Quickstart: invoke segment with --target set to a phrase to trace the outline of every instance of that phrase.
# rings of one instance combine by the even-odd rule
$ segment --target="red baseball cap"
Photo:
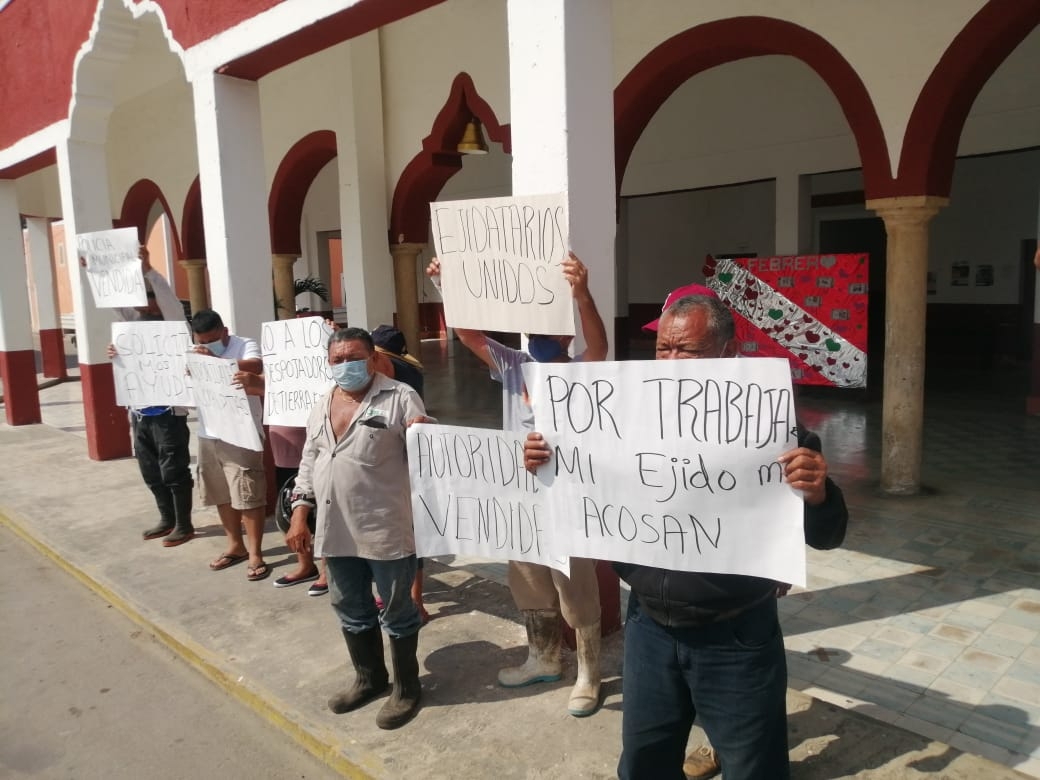
[[[689,284],[671,291],[668,296],[662,308],[662,313],[668,309],[675,302],[684,297],[696,295],[705,296],[718,299],[716,292],[710,288],[699,284]],[[642,330],[647,332],[656,333],[658,329],[659,318],[642,326]]]

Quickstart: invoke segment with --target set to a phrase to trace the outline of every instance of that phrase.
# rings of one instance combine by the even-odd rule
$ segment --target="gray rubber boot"
[[[175,507],[173,493],[167,488],[161,486],[152,490],[160,515],[160,519],[157,525],[142,532],[142,539],[149,540],[164,537],[171,533],[175,526]]]
[[[175,529],[163,541],[163,546],[168,547],[177,546],[191,540],[195,534],[192,522],[192,511],[193,495],[192,486],[181,486],[171,489],[173,499],[175,523]]]
[[[562,640],[559,613],[554,610],[523,610],[529,646],[527,660],[523,665],[499,670],[498,681],[504,687],[520,687],[539,682],[552,682],[560,680],[562,676],[562,668],[560,658],[561,644]]]
[[[417,656],[418,632],[407,637],[390,640],[393,671],[393,689],[389,699],[383,706],[377,716],[376,723],[379,728],[388,730],[398,728],[408,722],[418,712],[421,696],[421,687],[419,679],[419,666]]]
[[[388,673],[385,665],[383,643],[380,628],[378,626],[354,635],[344,628],[342,630],[355,671],[355,680],[352,687],[335,695],[328,700],[328,709],[337,714],[342,714],[357,708],[383,693],[388,686]]]
[[[569,713],[577,718],[591,715],[598,709],[600,702],[600,684],[601,680],[600,667],[601,623],[597,621],[594,625],[576,629],[576,656],[578,669],[576,682],[569,699],[568,708]]]

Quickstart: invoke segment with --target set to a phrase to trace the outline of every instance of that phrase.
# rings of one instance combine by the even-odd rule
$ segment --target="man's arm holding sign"
[[[569,284],[573,298],[577,305],[583,335],[586,342],[586,349],[581,358],[587,361],[600,361],[606,357],[608,349],[606,329],[588,287],[588,270],[581,261],[572,251],[562,263],[562,272]],[[463,344],[495,372],[498,368],[487,346],[487,337],[482,330],[455,327],[455,332]],[[425,271],[438,288],[441,269],[440,260],[434,256]]]

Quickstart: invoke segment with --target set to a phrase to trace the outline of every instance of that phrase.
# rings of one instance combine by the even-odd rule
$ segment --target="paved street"
[[[201,778],[290,778],[322,780],[339,776],[194,671],[149,634],[0,525],[0,606],[3,707],[0,711],[0,776],[7,778],[62,778],[119,780]]]

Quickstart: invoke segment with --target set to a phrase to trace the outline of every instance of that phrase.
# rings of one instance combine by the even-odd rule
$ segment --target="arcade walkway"
[[[1007,766],[1040,778],[1040,420],[1025,418],[1010,389],[990,375],[968,385],[956,377],[932,385],[926,407],[924,479],[929,495],[894,499],[878,494],[880,405],[836,397],[803,397],[802,419],[820,433],[834,475],[845,491],[852,517],[843,549],[809,554],[809,588],[780,601],[789,662],[792,757],[797,778],[869,777],[894,778],[932,774],[959,777],[1013,777]],[[619,747],[620,636],[606,642],[605,708],[584,723],[565,715],[567,683],[507,693],[493,684],[495,669],[522,656],[520,629],[505,587],[505,564],[477,560],[443,559],[430,566],[426,602],[435,619],[422,632],[425,707],[414,724],[393,735],[374,729],[374,708],[335,718],[322,709],[323,697],[346,679],[345,655],[327,604],[293,588],[275,591],[268,583],[247,583],[241,566],[213,574],[205,567],[223,543],[215,512],[197,513],[202,537],[173,551],[139,541],[138,530],[148,519],[151,501],[131,460],[99,463],[86,459],[78,382],[68,382],[41,391],[45,425],[16,428],[0,425],[0,517],[135,618],[237,697],[261,711],[312,750],[356,776],[501,777],[611,776]],[[428,341],[424,346],[429,409],[444,423],[497,427],[500,402],[497,387],[467,351]],[[290,561],[282,539],[273,529],[264,540],[267,559],[281,575]]]

